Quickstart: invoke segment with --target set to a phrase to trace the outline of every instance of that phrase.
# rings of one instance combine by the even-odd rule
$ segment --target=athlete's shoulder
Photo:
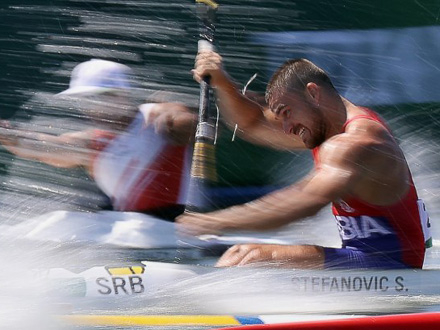
[[[358,134],[345,132],[334,136],[323,143],[319,149],[319,158],[322,165],[340,166],[345,167],[356,167],[362,164],[368,164],[373,159],[377,160],[382,158],[386,155],[395,154],[394,150],[396,147],[383,138],[379,138],[376,134],[371,134],[363,132]]]
[[[339,153],[337,154],[346,153],[360,152],[367,147],[371,146],[375,146],[381,143],[374,135],[366,134],[356,134],[345,132],[344,133],[338,134],[328,139],[322,144],[320,148],[321,152],[328,153]]]

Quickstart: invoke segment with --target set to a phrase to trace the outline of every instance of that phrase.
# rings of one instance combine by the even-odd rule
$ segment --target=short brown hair
[[[285,63],[278,68],[271,78],[267,86],[265,97],[267,103],[269,104],[270,100],[277,94],[289,91],[303,91],[309,82],[313,82],[319,85],[325,85],[333,89],[335,89],[328,74],[323,70],[307,59],[300,58],[286,61]]]

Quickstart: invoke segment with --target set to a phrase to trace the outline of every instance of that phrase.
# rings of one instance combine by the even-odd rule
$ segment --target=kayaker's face
[[[277,119],[281,120],[283,124],[283,129],[285,133],[295,135],[299,137],[307,148],[312,149],[324,142],[325,136],[323,126],[323,118],[321,112],[318,108],[308,101],[306,97],[300,92],[285,92],[278,96],[274,97],[269,104],[270,108],[275,115]]]

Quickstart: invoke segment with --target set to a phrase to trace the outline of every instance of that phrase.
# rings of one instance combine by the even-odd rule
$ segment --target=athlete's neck
[[[335,94],[329,96],[326,104],[330,105],[324,111],[327,123],[326,136],[327,140],[328,139],[340,133],[347,119],[349,108],[353,105],[348,101],[343,98],[339,95],[335,93]]]

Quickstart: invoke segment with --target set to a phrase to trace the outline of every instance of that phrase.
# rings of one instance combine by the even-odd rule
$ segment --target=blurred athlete
[[[74,97],[82,113],[93,121],[93,128],[82,131],[63,134],[58,136],[12,129],[8,122],[3,122],[0,131],[0,142],[11,152],[21,157],[40,161],[57,167],[68,168],[80,166],[85,168],[100,188],[111,200],[114,210],[143,212],[171,219],[183,212],[191,157],[190,142],[195,130],[196,116],[185,105],[178,103],[153,103],[138,105],[135,101],[132,84],[133,73],[129,67],[118,63],[97,59],[93,59],[75,66],[71,76],[70,87],[59,95],[65,97]]]
[[[357,106],[340,96],[326,73],[310,61],[301,59],[287,61],[275,73],[268,84],[265,99],[268,107],[263,107],[242,95],[223,69],[221,56],[214,52],[200,52],[196,60],[194,76],[198,82],[204,76],[210,76],[220,109],[228,122],[233,125],[237,124],[242,136],[252,142],[281,149],[310,149],[314,155],[315,169],[302,181],[248,203],[205,214],[184,214],[178,218],[182,233],[195,235],[240,230],[264,230],[276,228],[300,219],[313,216],[325,206],[331,204],[342,241],[342,248],[330,248],[317,245],[272,245],[250,244],[232,246],[219,260],[218,266],[231,266],[270,262],[285,267],[316,268],[422,268],[425,252],[425,239],[430,238],[427,229],[425,238],[423,228],[429,226],[423,203],[419,200],[409,169],[403,154],[383,120],[372,110]]]

